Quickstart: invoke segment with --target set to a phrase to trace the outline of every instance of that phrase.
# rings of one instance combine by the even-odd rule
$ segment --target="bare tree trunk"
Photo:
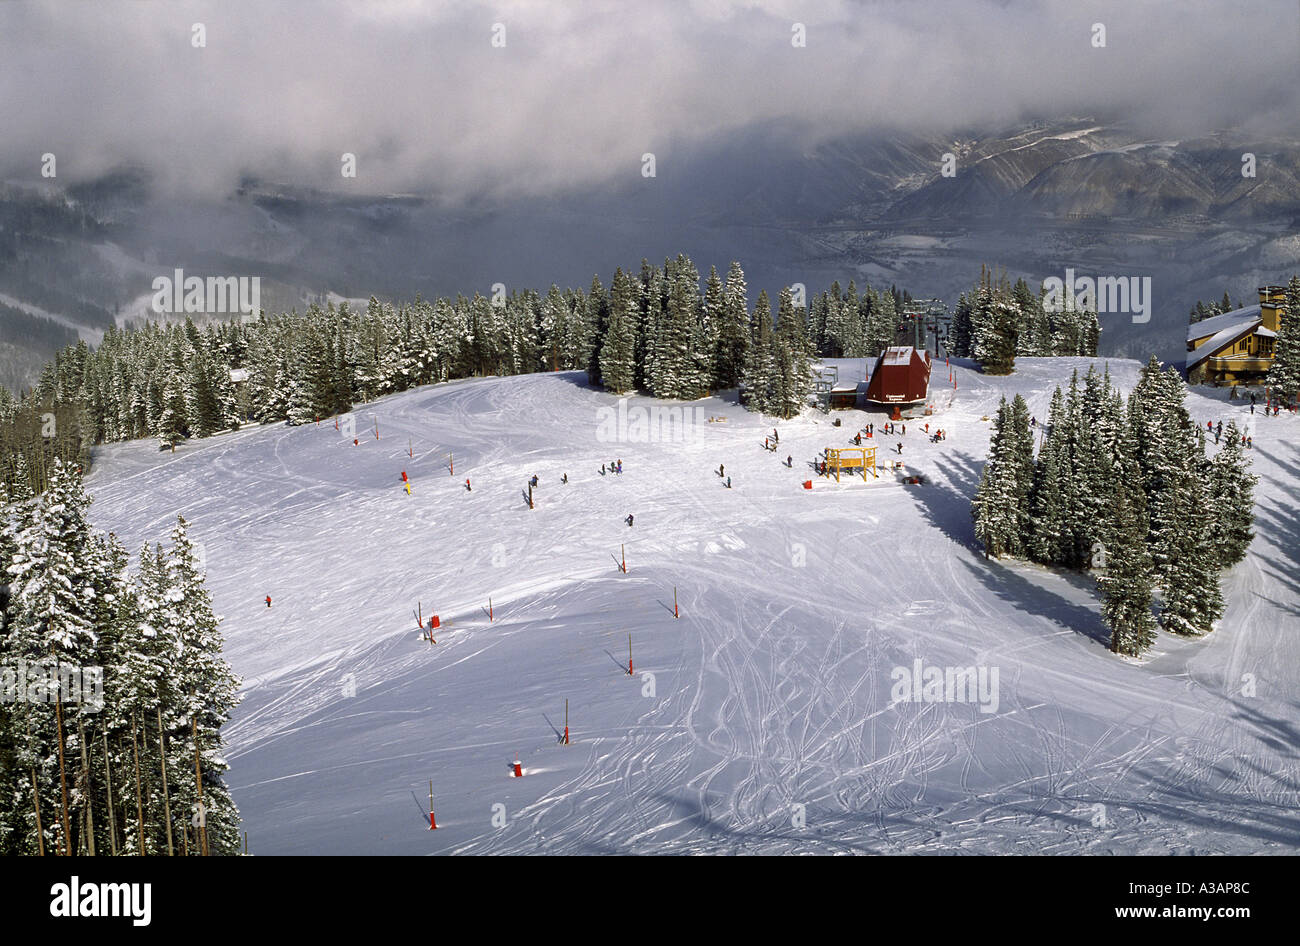
[[[199,810],[200,814],[197,839],[203,856],[209,855],[206,827],[206,814],[203,805],[200,758],[197,725],[197,718],[195,715],[192,719],[192,729],[195,746],[195,762],[196,782]]]
[[[39,793],[35,769],[34,766],[31,770],[31,776],[35,809],[36,829],[38,844],[38,854],[43,857],[45,853],[43,839],[43,833],[41,821]]]
[[[136,732],[136,717],[133,711],[132,718],[132,743],[135,772],[135,785],[137,805],[138,827],[138,853],[141,857],[147,854],[145,839],[142,806],[141,779],[138,752],[138,746]]]
[[[61,812],[63,835],[63,848],[65,855],[72,856],[70,824],[68,809],[68,799],[64,753],[64,743],[63,720],[61,705],[61,694],[56,694],[56,714],[60,779],[61,793]]]
[[[159,732],[160,754],[163,783],[163,788],[168,856],[174,856],[168,782],[166,769],[165,750],[165,744],[160,706],[156,707]]]
[[[96,856],[93,814],[93,802],[90,779],[90,769],[85,738],[83,722],[79,714],[78,721],[79,740],[81,749],[83,794],[85,799],[84,817],[87,842],[87,849],[89,856]]]
[[[113,793],[109,760],[109,748],[106,729],[103,735],[104,751],[104,765],[106,780],[106,787],[108,803],[109,835],[112,855],[117,856],[116,826],[113,799]]]

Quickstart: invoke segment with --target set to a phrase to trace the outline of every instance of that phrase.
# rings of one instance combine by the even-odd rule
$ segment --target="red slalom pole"
[[[679,618],[680,616],[678,609],[677,591],[674,585],[674,614],[675,618]]]
[[[632,656],[632,637],[629,633],[629,658],[628,675],[634,675],[634,672]]]
[[[566,709],[564,735],[564,745],[570,745],[569,734],[569,720],[568,701],[566,698]]]
[[[434,812],[433,801],[432,780],[430,780],[430,802],[429,825],[429,830],[436,830],[437,828]]]
[[[493,619],[493,613],[492,600],[489,596],[489,613],[490,623]]]

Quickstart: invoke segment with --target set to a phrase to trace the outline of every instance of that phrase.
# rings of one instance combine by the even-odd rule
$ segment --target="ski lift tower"
[[[813,394],[823,413],[830,413],[831,393],[838,384],[838,366],[824,366],[819,369],[813,383]]]
[[[913,320],[916,338],[915,347],[922,349],[928,347],[924,337],[927,332],[932,333],[934,338],[933,353],[937,357],[941,339],[946,341],[947,335],[951,320],[951,314],[942,299],[912,299],[904,308],[904,315]]]

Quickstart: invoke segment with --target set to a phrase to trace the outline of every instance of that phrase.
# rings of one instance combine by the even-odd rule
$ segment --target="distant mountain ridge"
[[[267,308],[290,308],[327,295],[407,297],[487,292],[495,282],[511,286],[588,285],[594,272],[607,284],[614,268],[686,252],[702,269],[740,259],[753,292],[799,281],[811,287],[854,278],[953,301],[988,262],[1035,283],[1071,267],[1082,273],[1151,275],[1157,316],[1141,327],[1117,318],[1103,324],[1103,353],[1178,357],[1187,311],[1196,300],[1252,296],[1255,285],[1280,281],[1300,266],[1300,141],[1236,136],[1231,131],[1187,141],[1155,140],[1115,122],[1085,116],[1029,123],[996,132],[960,131],[950,135],[881,132],[808,141],[796,128],[749,128],[708,149],[662,156],[655,179],[642,179],[633,161],[627,173],[563,196],[449,203],[444,195],[345,195],[244,178],[219,202],[157,195],[146,169],[132,168],[60,189],[46,182],[10,181],[0,191],[0,294],[20,308],[52,313],[93,342],[108,324],[148,316],[152,277],[180,268],[196,274],[260,275]],[[0,328],[0,344],[7,345],[0,383],[27,384],[50,353],[48,340]],[[1255,177],[1241,174],[1246,153],[1255,155]],[[940,173],[947,154],[955,157],[956,175]]]

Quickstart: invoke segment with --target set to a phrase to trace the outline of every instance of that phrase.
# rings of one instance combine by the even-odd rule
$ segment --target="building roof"
[[[832,388],[833,392],[843,393],[856,391],[867,381],[867,358],[839,358],[837,359],[824,359],[815,368],[819,371],[833,367],[837,370],[836,380]]]
[[[916,349],[911,346],[894,346],[886,349],[882,363],[886,366],[909,365]]]
[[[1192,342],[1199,338],[1218,335],[1222,331],[1231,326],[1235,326],[1262,318],[1261,307],[1258,303],[1225,313],[1188,325],[1186,341]]]
[[[1193,351],[1188,357],[1186,365],[1189,370],[1226,345],[1248,334],[1252,334],[1252,329],[1269,332],[1254,320],[1249,319],[1229,324]]]

